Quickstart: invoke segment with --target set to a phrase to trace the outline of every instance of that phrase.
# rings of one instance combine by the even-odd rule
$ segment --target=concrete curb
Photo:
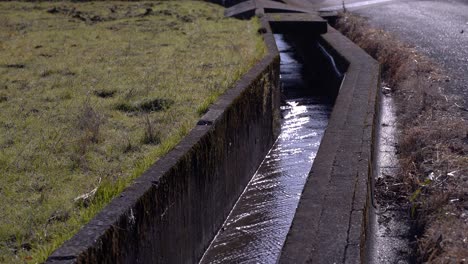
[[[329,26],[328,33],[322,35],[321,44],[332,52],[338,67],[346,72],[328,126],[311,170],[290,230],[280,258],[279,263],[365,263],[369,213],[372,202],[372,181],[375,171],[374,145],[376,128],[378,127],[379,113],[378,107],[380,78],[380,67],[378,63],[352,42]]]
[[[225,16],[230,17],[245,18],[249,18],[255,15],[255,10],[260,9],[265,10],[261,13],[270,12],[290,12],[299,14],[302,13],[308,13],[310,10],[285,4],[284,3],[267,0],[248,0],[240,3],[230,7],[225,10]]]
[[[233,205],[279,134],[279,56],[271,30],[267,22],[262,20],[265,29],[264,38],[269,52],[231,88],[216,101],[189,134],[169,153],[163,157],[99,213],[73,237],[67,241],[48,258],[46,263],[190,263],[197,262],[222,224]]]

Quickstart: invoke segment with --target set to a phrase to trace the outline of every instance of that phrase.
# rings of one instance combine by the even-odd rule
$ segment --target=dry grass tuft
[[[148,114],[144,114],[144,125],[145,129],[144,136],[142,140],[143,144],[159,144],[161,141],[161,136],[160,132],[156,129],[154,122],[153,122]]]
[[[390,86],[397,105],[397,118],[399,131],[397,148],[401,169],[395,180],[397,188],[392,190],[403,197],[412,209],[412,215],[415,220],[415,230],[421,230],[417,235],[418,261],[436,263],[461,263],[468,260],[468,136],[468,123],[456,105],[456,98],[444,94],[442,87],[446,86],[444,74],[427,58],[417,53],[414,48],[404,44],[385,31],[370,27],[363,18],[347,13],[340,15],[336,27],[349,38],[365,50],[382,64],[383,81]]]
[[[84,140],[88,141],[91,143],[98,143],[100,136],[100,129],[104,122],[104,116],[100,113],[94,109],[90,102],[90,98],[88,97],[84,101],[81,111],[79,112],[78,123],[78,128],[82,131]]]

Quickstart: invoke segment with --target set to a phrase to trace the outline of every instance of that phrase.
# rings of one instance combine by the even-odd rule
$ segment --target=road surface
[[[448,82],[445,88],[447,94],[456,95],[460,99],[462,108],[468,109],[468,0],[340,0],[282,0],[290,4],[302,6],[314,10],[329,11],[338,11],[343,10],[343,3],[347,10],[358,14],[367,18],[374,27],[381,28],[396,35],[400,40],[413,46],[420,52],[431,59],[443,69],[448,77]]]
[[[401,40],[413,46],[419,51],[427,56],[441,66],[449,77],[446,89],[446,93],[457,95],[462,101],[464,108],[468,108],[468,0],[461,1],[437,0],[423,1],[413,0],[411,1],[392,1],[382,5],[367,6],[354,11],[362,16],[367,17],[372,25],[393,33]]]

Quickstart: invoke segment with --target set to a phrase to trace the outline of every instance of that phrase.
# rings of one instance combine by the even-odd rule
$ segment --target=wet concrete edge
[[[373,176],[376,172],[375,153],[376,130],[379,122],[379,105],[380,67],[378,63],[356,45],[330,26],[327,34],[322,35],[321,43],[334,57],[339,68],[346,72],[328,126],[311,170],[278,263],[364,263],[366,259],[366,252],[370,212],[372,208]]]
[[[73,237],[51,254],[46,263],[189,263],[197,262],[222,224],[229,211],[278,135],[280,122],[279,109],[279,55],[270,26],[265,19],[261,19],[262,25],[266,30],[263,34],[268,53],[230,89],[219,98],[186,137],[171,151],[159,160],[120,195],[114,199]]]
[[[243,1],[231,0],[230,2],[234,4],[225,10],[225,17],[231,17],[242,18],[247,19],[255,15],[257,10],[259,10],[263,13],[278,13],[276,12],[286,13],[286,12],[298,14],[303,13],[310,13],[310,10],[303,8],[285,4],[280,2],[267,0],[251,0]],[[223,4],[224,0],[211,0],[214,2],[218,2],[219,4]],[[235,5],[234,2],[238,2]]]

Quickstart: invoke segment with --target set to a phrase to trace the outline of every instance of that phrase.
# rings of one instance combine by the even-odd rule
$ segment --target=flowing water
[[[329,117],[333,104],[333,99],[321,96],[309,96],[315,87],[305,82],[303,66],[294,49],[287,43],[282,35],[274,35],[281,55],[281,83],[284,97],[281,108],[282,120],[280,136],[260,166],[235,205],[227,219],[199,263],[276,263],[293,219],[302,191],[328,122]]]

